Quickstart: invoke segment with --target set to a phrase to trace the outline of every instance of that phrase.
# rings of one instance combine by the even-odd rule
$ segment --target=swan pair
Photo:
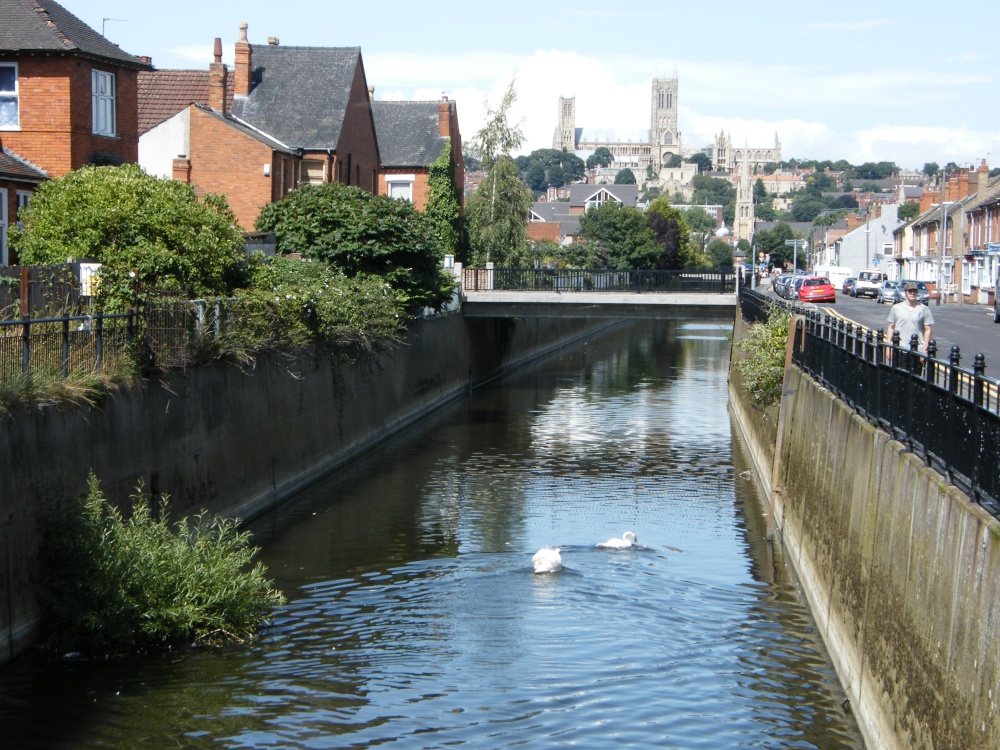
[[[605,549],[622,549],[629,548],[633,546],[637,546],[637,537],[635,533],[631,531],[625,531],[621,538],[612,538],[605,542],[599,543],[595,546]]]

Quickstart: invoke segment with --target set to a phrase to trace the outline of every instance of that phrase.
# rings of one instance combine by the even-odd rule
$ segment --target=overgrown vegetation
[[[786,347],[791,316],[786,311],[772,310],[767,322],[752,324],[745,329],[745,338],[737,344],[744,355],[736,364],[744,385],[753,405],[762,408],[776,404],[780,400],[783,381]]]
[[[75,649],[101,653],[122,653],[163,649],[192,643],[251,638],[285,599],[268,578],[263,564],[253,562],[258,550],[249,545],[249,534],[238,530],[238,521],[201,515],[169,524],[167,500],[156,501],[137,488],[128,518],[106,500],[95,476],[91,475],[81,513],[67,523],[53,527],[43,548],[38,594],[57,630],[59,645],[71,644]]]

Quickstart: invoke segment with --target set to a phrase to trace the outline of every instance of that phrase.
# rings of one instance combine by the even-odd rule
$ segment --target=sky
[[[995,0],[911,0],[905,3],[841,2],[758,2],[649,0],[624,5],[606,0],[511,0],[487,3],[445,0],[356,2],[337,0],[295,0],[287,5],[273,0],[175,0],[155,3],[132,0],[61,0],[62,5],[130,54],[151,56],[156,68],[208,69],[215,37],[223,39],[224,59],[231,67],[239,22],[247,21],[249,42],[263,46],[272,35],[286,46],[361,47],[368,82],[378,99],[438,100],[443,93],[456,102],[463,140],[471,141],[482,124],[487,104],[495,106],[512,79],[518,94],[511,119],[520,123],[526,140],[521,153],[551,147],[559,96],[576,96],[576,127],[611,129],[630,134],[649,127],[652,77],[678,77],[679,128],[684,148],[708,147],[721,130],[730,134],[733,146],[772,146],[776,132],[785,158],[896,162],[902,168],[921,169],[925,163],[1000,166],[1000,49],[1000,3]]]

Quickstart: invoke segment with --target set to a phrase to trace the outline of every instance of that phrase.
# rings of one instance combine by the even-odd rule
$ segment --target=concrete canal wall
[[[769,433],[767,416],[747,404],[736,373],[729,386],[734,418],[750,447],[762,491],[772,499],[773,534],[791,559],[870,748],[1000,748],[1000,722],[996,712],[1000,680],[1000,523],[901,445],[853,413],[847,405],[794,366],[787,368],[781,411],[776,428]]]
[[[478,385],[616,323],[612,321],[563,318],[467,320],[457,313],[414,322],[404,342],[378,361],[349,365],[328,357],[262,361],[249,373],[224,364],[167,374],[134,390],[121,390],[96,407],[35,410],[0,422],[0,664],[33,643],[38,634],[38,610],[30,587],[44,518],[72,507],[85,490],[88,473],[93,469],[110,500],[123,504],[141,480],[150,490],[171,495],[171,513],[186,516],[206,509],[212,513],[249,519],[271,508],[305,486]]]

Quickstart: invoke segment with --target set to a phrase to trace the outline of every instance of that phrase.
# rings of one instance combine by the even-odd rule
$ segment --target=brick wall
[[[1,136],[4,146],[44,169],[54,178],[92,162],[97,152],[129,162],[137,162],[138,153],[137,71],[73,57],[20,57],[2,56],[3,61],[18,61],[20,131],[4,131]],[[92,134],[91,72],[94,68],[114,74],[116,78],[116,115],[118,136],[105,137]]]
[[[212,116],[193,107],[191,107],[190,138],[191,181],[200,197],[206,192],[225,194],[241,226],[246,230],[252,229],[261,208],[272,200],[273,190],[281,187],[277,182],[281,173],[279,160],[282,155],[276,155],[264,144],[239,132]],[[264,176],[264,164],[269,164],[270,176]]]
[[[359,64],[356,69],[345,117],[336,151],[334,170],[334,179],[349,185],[355,185],[374,194],[378,189],[379,156],[373,118],[371,112],[367,86],[364,74],[363,65]],[[347,176],[349,166],[351,174]]]
[[[536,242],[548,240],[559,244],[561,237],[561,226],[559,222],[529,222],[527,225],[527,235],[529,239]]]

